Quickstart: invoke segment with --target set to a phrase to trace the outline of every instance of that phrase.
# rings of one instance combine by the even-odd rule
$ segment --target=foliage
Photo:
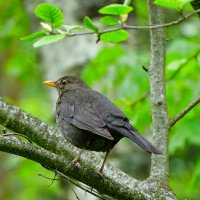
[[[129,6],[130,2],[125,0],[124,4],[111,4],[103,7],[99,10],[99,14],[108,15],[101,18],[100,21],[102,24],[107,26],[122,25],[121,27],[118,27],[118,30],[111,30],[99,32],[100,27],[99,27],[87,16],[84,17],[83,22],[85,28],[97,34],[97,41],[101,41],[105,42],[116,43],[124,41],[128,39],[129,35],[127,31],[123,30],[123,24],[127,21],[128,15],[133,9],[133,7]],[[67,27],[68,25],[64,25],[64,15],[60,9],[52,4],[48,3],[42,3],[36,7],[35,12],[34,10],[35,15],[45,22],[40,23],[44,30],[38,32],[27,36],[21,39],[31,41],[39,38],[43,38],[33,44],[34,47],[38,47],[52,43],[56,42],[74,34],[68,31],[70,30],[62,27]],[[180,11],[187,4],[192,0],[154,0],[155,4],[166,7],[174,8]],[[74,25],[70,25],[72,27],[79,27],[80,30],[82,26]],[[52,36],[45,36],[50,35]]]
[[[52,43],[56,42],[59,40],[63,39],[68,36],[73,35],[73,33],[69,32],[75,29],[75,27],[79,29],[83,27],[76,25],[64,25],[63,16],[64,16],[61,10],[55,6],[49,3],[42,3],[36,7],[34,12],[37,17],[41,18],[44,22],[41,23],[43,30],[27,36],[22,38],[22,40],[30,41],[41,38],[43,38],[33,44],[34,47],[38,47]],[[119,4],[111,4],[100,9],[99,12],[100,14],[113,15],[118,17],[120,19],[116,19],[110,16],[103,17],[100,20],[103,24],[108,26],[113,25],[119,24],[125,22],[127,18],[129,12],[131,12],[133,8],[127,5]],[[117,43],[128,39],[129,35],[125,30],[118,30],[100,33],[99,32],[99,27],[86,15],[83,20],[84,27],[92,31],[91,33],[97,33],[97,39],[106,42]],[[74,27],[69,30],[69,27]]]

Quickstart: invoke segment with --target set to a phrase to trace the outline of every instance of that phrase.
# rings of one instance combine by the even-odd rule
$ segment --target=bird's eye
[[[64,79],[62,82],[62,85],[66,85],[67,83],[66,79],[65,81]]]

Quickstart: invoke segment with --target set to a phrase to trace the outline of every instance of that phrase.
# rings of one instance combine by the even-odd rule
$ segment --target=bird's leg
[[[103,177],[103,171],[105,163],[107,159],[109,152],[110,154],[111,149],[109,149],[106,153],[106,154],[103,161],[102,165],[98,173],[99,173],[100,176]]]
[[[80,158],[82,154],[89,145],[90,145],[91,141],[88,141],[87,145],[82,149],[81,150],[77,156],[72,160],[72,163],[76,164],[76,163],[80,161]]]
[[[76,164],[76,163],[80,161],[80,158],[82,154],[85,150],[85,149],[86,148],[82,149],[81,150],[77,156],[72,160],[72,163]]]

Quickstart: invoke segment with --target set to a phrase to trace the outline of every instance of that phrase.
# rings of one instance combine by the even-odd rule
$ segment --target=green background
[[[94,59],[88,61],[80,72],[82,78],[87,82],[89,86],[107,95],[117,105],[123,110],[130,119],[132,124],[147,138],[151,138],[151,108],[149,96],[147,94],[149,90],[149,78],[147,73],[142,69],[142,65],[148,66],[150,53],[149,44],[149,35],[148,30],[137,30],[135,34],[131,32],[135,38],[134,44],[104,45]],[[20,40],[20,38],[31,33],[30,29],[31,24],[21,0],[15,0],[15,6],[5,1],[0,1],[0,7],[3,8],[0,19],[0,96],[34,116],[51,124],[55,124],[54,110],[50,110],[50,101],[49,90],[40,83],[44,80],[44,70],[40,60],[37,55],[37,49],[33,48],[31,43],[27,43]],[[167,46],[166,67],[167,91],[167,96],[169,115],[174,116],[200,94],[200,21],[197,15],[180,24],[166,29]],[[169,133],[169,146],[170,172],[169,179],[171,187],[177,195],[179,199],[199,199],[200,193],[200,106],[197,106],[179,122],[172,129]],[[53,178],[54,174],[45,169],[40,165],[16,156],[0,152],[0,199],[11,200],[24,200],[28,198],[30,200],[41,199],[45,200],[58,199],[70,199],[69,194],[72,194],[72,185],[60,181],[55,181],[51,184],[52,181],[37,175],[40,174]],[[141,180],[148,176],[150,163],[150,157],[125,138],[115,147],[108,161],[127,173]],[[144,1],[136,0],[134,6],[134,23],[137,25],[143,25],[148,23],[146,6]],[[178,12],[170,9],[165,10],[166,22],[179,18]],[[192,8],[188,5],[185,10],[191,12]]]

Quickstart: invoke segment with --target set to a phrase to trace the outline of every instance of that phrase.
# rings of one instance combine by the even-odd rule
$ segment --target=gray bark
[[[151,57],[149,70],[148,70],[150,78],[150,92],[152,107],[152,124],[153,138],[154,142],[158,148],[162,151],[163,155],[158,155],[152,154],[151,174],[149,178],[149,182],[157,182],[161,183],[164,188],[168,191],[170,191],[168,184],[168,164],[169,166],[168,159],[168,117],[166,96],[165,65],[165,34],[164,29],[162,26],[161,28],[151,29],[150,30]],[[153,4],[153,0],[148,0],[149,14],[149,25],[155,25],[164,24],[163,9]],[[174,196],[171,192],[169,196],[166,194],[165,199],[176,199],[175,194]]]
[[[164,180],[167,180],[168,170],[168,154],[167,149],[168,145],[167,141],[168,135],[167,137],[168,130],[167,125],[168,121],[167,106],[166,100],[165,69],[165,37],[164,28],[159,28],[155,29],[151,29],[150,32],[151,56],[151,61],[149,70],[150,82],[150,91],[152,107],[152,119],[153,137],[156,145],[160,148],[163,153],[163,156],[153,155],[152,159],[151,176],[158,176]],[[164,23],[163,13],[162,9],[154,5],[153,1],[149,0],[149,19],[150,25],[160,24]]]

